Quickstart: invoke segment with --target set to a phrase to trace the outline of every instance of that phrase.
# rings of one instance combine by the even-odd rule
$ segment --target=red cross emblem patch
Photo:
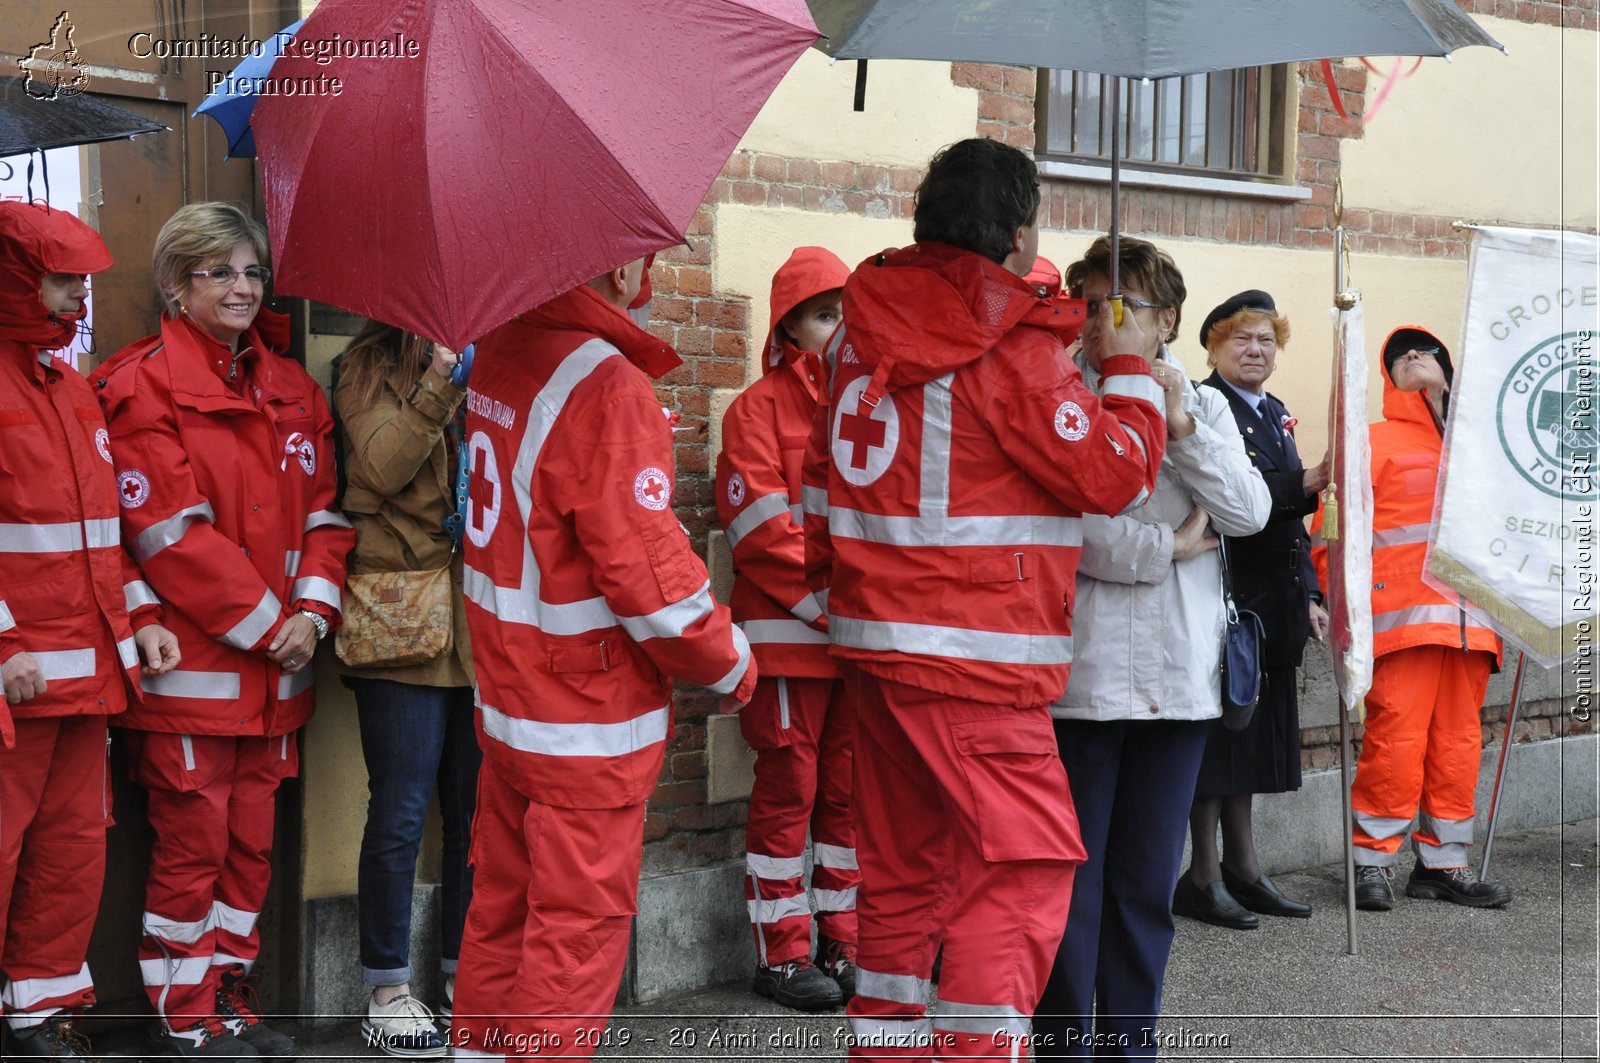
[[[663,471],[655,467],[646,467],[637,474],[634,484],[634,494],[637,502],[646,509],[654,511],[666,510],[670,502],[670,481]]]
[[[142,471],[135,469],[127,469],[117,475],[119,499],[123,508],[136,508],[143,505],[148,500],[150,493],[150,483],[148,478]]]
[[[746,495],[746,485],[741,473],[733,473],[727,484],[727,497],[732,506],[737,507],[741,505]]]
[[[109,447],[109,435],[106,428],[101,427],[96,430],[94,438],[97,451],[107,463],[112,463],[113,459]]]
[[[1069,400],[1061,403],[1054,416],[1054,427],[1057,434],[1062,438],[1070,442],[1080,441],[1086,436],[1089,429],[1089,421],[1083,409],[1076,403]]]

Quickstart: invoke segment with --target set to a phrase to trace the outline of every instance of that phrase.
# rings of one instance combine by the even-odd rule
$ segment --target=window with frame
[[[1111,145],[1111,85],[1114,80],[1122,86],[1122,162],[1136,168],[1248,180],[1278,180],[1287,175],[1288,155],[1289,66],[1281,64],[1143,81],[1068,70],[1039,70],[1038,154],[1044,158],[1109,166]]]

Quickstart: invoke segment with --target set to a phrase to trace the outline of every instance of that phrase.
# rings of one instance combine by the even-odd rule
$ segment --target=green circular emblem
[[[1587,347],[1581,353],[1570,344],[1580,333],[1569,332],[1547,338],[1521,357],[1506,376],[1499,397],[1498,433],[1504,451],[1523,478],[1549,496],[1576,501],[1594,496],[1594,463],[1600,434],[1596,416],[1596,364]]]

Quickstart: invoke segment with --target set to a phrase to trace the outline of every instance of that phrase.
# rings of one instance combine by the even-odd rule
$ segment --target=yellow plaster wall
[[[978,90],[954,86],[948,63],[908,61],[875,61],[869,62],[865,111],[853,111],[856,62],[832,62],[818,50],[808,49],[782,80],[739,145],[743,150],[822,160],[840,160],[881,165],[922,165],[937,148],[970,135],[977,121]]]
[[[1365,126],[1363,139],[1343,142],[1343,178],[1347,205],[1407,213],[1442,214],[1473,221],[1501,221],[1548,227],[1596,227],[1597,59],[1600,35],[1588,30],[1566,30],[1475,15],[1487,31],[1508,47],[1509,56],[1481,46],[1460,50],[1450,59],[1425,59],[1415,74],[1397,84],[1383,110]],[[1384,78],[1370,76],[1367,103],[1369,110]],[[1393,60],[1379,59],[1373,62],[1386,71]]]

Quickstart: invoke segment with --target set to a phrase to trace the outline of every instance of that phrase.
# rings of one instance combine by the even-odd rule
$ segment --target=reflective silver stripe
[[[7,603],[0,599],[0,632],[8,631],[16,627],[16,623]]]
[[[315,684],[315,673],[309,664],[295,673],[287,674],[280,674],[277,686],[277,699],[281,701],[290,699],[312,688]]]
[[[1142,437],[1139,433],[1126,423],[1122,423],[1121,426],[1125,434],[1137,445],[1141,452],[1141,456],[1148,457],[1148,449]]]
[[[799,527],[803,524],[804,512],[803,506],[797,503],[794,503],[789,505],[789,513],[791,520],[795,526]]]
[[[892,974],[857,968],[857,994],[874,999],[916,1006],[927,1004],[931,980],[920,978],[910,974]]]
[[[1432,623],[1459,625],[1463,615],[1458,607],[1444,604],[1414,606],[1399,610],[1373,615],[1372,626],[1375,633],[1392,631],[1409,625]]]
[[[196,944],[214,925],[213,919],[214,910],[201,919],[192,921],[183,921],[173,920],[148,911],[143,914],[143,934],[171,943],[189,945]]]
[[[191,771],[195,770],[196,764],[193,745],[193,739],[191,735],[180,735],[180,744],[182,750],[185,770]]]
[[[811,910],[805,896],[801,894],[787,897],[775,898],[760,898],[747,901],[750,921],[755,924],[769,924],[797,916],[810,916]]]
[[[830,636],[835,644],[861,649],[898,652],[996,663],[1042,665],[1066,665],[1072,661],[1072,638],[1068,636],[1032,635],[900,622],[873,621],[834,615],[830,617]]]
[[[714,611],[715,607],[708,581],[692,595],[643,616],[617,616],[616,620],[633,640],[642,642],[652,638],[680,639],[688,628]]]
[[[152,588],[142,580],[134,580],[124,584],[125,607],[129,614],[140,608],[155,605],[160,605],[160,600]]]
[[[1352,815],[1356,825],[1368,836],[1375,839],[1389,838],[1400,834],[1411,824],[1410,817],[1404,818],[1381,817],[1355,811]]]
[[[463,587],[465,597],[504,622],[534,626],[547,633],[558,635],[578,635],[615,626],[621,623],[601,596],[572,603],[551,603],[538,600],[537,593],[539,580],[535,569],[531,580],[525,574],[538,563],[530,556],[524,556],[525,588],[508,588],[495,585],[489,576],[469,566],[464,566]]]
[[[936,527],[946,527],[948,523],[951,476],[950,469],[953,399],[951,388],[954,375],[953,371],[923,385],[922,447],[921,451],[919,519]]]
[[[1403,526],[1374,532],[1373,539],[1374,549],[1392,546],[1422,543],[1428,542],[1431,525],[1426,523]]]
[[[93,647],[69,650],[33,651],[33,655],[45,681],[55,681],[86,678],[93,678],[96,670],[96,655]]]
[[[254,608],[230,630],[218,640],[241,650],[251,650],[271,629],[282,615],[282,605],[269,588]]]
[[[740,628],[751,644],[802,644],[825,645],[829,642],[828,634],[815,629],[797,619],[777,619],[773,620],[753,620],[741,622]]]
[[[320,510],[308,514],[303,529],[303,533],[308,533],[320,527],[352,528],[353,526],[348,519],[338,512],[330,510]]]
[[[1000,547],[1019,545],[1078,547],[1082,545],[1082,520],[1076,517],[1030,516],[943,516],[941,503],[941,515],[889,516],[836,507],[828,510],[829,534],[836,538],[852,539],[903,547],[941,546]]]
[[[835,869],[858,870],[859,866],[855,848],[839,846],[818,842],[813,845],[815,864]]]
[[[213,924],[218,928],[241,937],[247,937],[253,930],[259,917],[259,913],[245,911],[232,907],[214,899],[212,908]]]
[[[186,533],[189,525],[198,520],[215,524],[215,513],[209,501],[203,501],[197,505],[184,508],[165,519],[149,526],[132,539],[129,548],[136,561],[142,565],[161,551],[179,542]]]
[[[802,512],[807,515],[827,517],[830,511],[828,489],[806,485],[802,489]]]
[[[823,612],[814,595],[808,594],[793,605],[790,611],[798,618],[808,624],[814,622],[822,616]]]
[[[1000,1004],[971,1004],[940,998],[933,1022],[934,1029],[960,1033],[983,1035],[1000,1035],[1012,1038],[1027,1037],[1030,1027],[1030,1018],[1011,1006]]]
[[[1149,499],[1151,493],[1149,489],[1141,487],[1140,491],[1135,497],[1120,513],[1125,514],[1130,513],[1144,505]]]
[[[51,553],[76,551],[84,547],[83,525],[78,522],[49,524],[0,524],[0,552],[11,553]]]
[[[237,700],[240,695],[240,675],[234,672],[198,671],[176,670],[159,676],[141,676],[140,683],[143,692],[160,696],[215,700]]]
[[[336,609],[340,608],[342,599],[341,588],[331,581],[321,577],[303,577],[295,581],[291,590],[291,601],[310,600],[324,603]]]
[[[198,985],[206,979],[212,965],[212,956],[144,959],[139,961],[143,983],[147,986]]]
[[[10,980],[0,995],[0,1002],[7,1011],[19,1016],[46,1000],[80,992],[93,986],[86,961],[77,973],[50,977],[41,977]]]
[[[84,521],[86,545],[90,548],[106,548],[120,545],[121,541],[120,518],[87,519]]]
[[[227,967],[242,966],[247,974],[253,969],[255,960],[232,955],[219,951],[211,955],[210,964],[214,967]]]
[[[779,675],[776,679],[780,729],[789,730],[791,726],[791,716],[787,677]]]
[[[730,672],[714,683],[706,684],[708,690],[721,694],[730,694],[738,687],[749,667],[751,660],[750,644],[744,632],[737,626],[730,628],[738,655],[738,660]]]
[[[669,711],[665,706],[652,710],[632,719],[610,724],[562,723],[517,719],[479,701],[484,731],[490,737],[517,750],[549,756],[570,757],[585,756],[614,757],[627,755],[665,741]]]
[[[825,588],[820,591],[814,592],[814,596],[817,601],[820,608],[825,615],[828,607],[829,588]]]
[[[785,857],[778,857],[746,852],[746,864],[748,872],[761,879],[776,880],[787,880],[801,877],[803,873],[803,856]]]
[[[755,499],[728,524],[725,533],[730,549],[734,548],[751,531],[772,519],[791,514],[787,493],[775,492]]]
[[[818,888],[814,887],[812,891],[817,903],[818,911],[836,912],[853,911],[856,907],[857,887],[850,887],[840,890]]]
[[[905,1049],[928,1048],[932,1045],[933,1027],[929,1019],[903,1020],[866,1016],[850,1015],[848,1019],[851,1033],[857,1044],[869,1045],[875,1048],[900,1048]],[[860,988],[858,971],[857,995],[866,995]]]
[[[1163,390],[1154,377],[1147,374],[1121,373],[1103,377],[1101,383],[1101,393],[1104,398],[1113,395],[1146,400],[1164,412],[1165,402]]]
[[[116,645],[119,660],[124,668],[133,668],[139,664],[137,644],[135,638],[132,637],[118,641]]]
[[[296,578],[302,559],[302,551],[286,551],[285,558],[285,564],[286,576],[291,579]]]
[[[1474,819],[1452,820],[1440,819],[1423,812],[1419,816],[1419,830],[1433,835],[1441,843],[1469,843],[1473,840],[1474,826]]]
[[[1417,840],[1416,845],[1419,862],[1426,868],[1447,868],[1467,866],[1467,846],[1461,843],[1447,843],[1439,846]]]

